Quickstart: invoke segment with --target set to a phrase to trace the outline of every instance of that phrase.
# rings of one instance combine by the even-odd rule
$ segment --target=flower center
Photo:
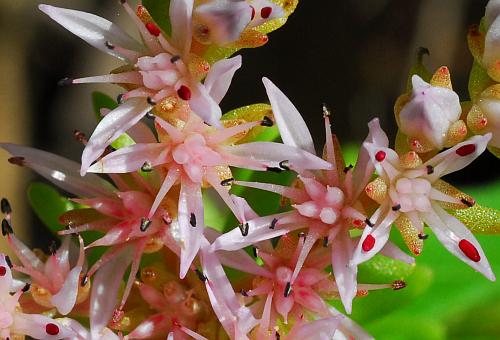
[[[394,202],[401,206],[400,210],[403,212],[418,211],[425,212],[431,209],[429,194],[431,190],[431,185],[428,180],[420,178],[409,179],[409,178],[404,177],[397,180],[396,185],[396,190],[399,197],[399,202]]]
[[[345,196],[342,190],[336,187],[327,186],[326,191],[322,194],[316,196],[311,200],[295,206],[298,211],[302,216],[314,218],[321,220],[324,224],[334,224],[338,219],[340,217],[344,202]]]
[[[209,146],[207,146],[205,138],[200,134],[196,133],[187,137],[184,142],[176,146],[175,147],[172,153],[174,161],[178,164],[183,166],[184,170],[193,182],[200,183],[203,177],[203,167],[208,166],[216,166],[221,164],[222,158],[219,153],[215,151]]]
[[[170,55],[169,53],[161,53],[153,57],[146,56],[139,58],[136,65],[139,69],[139,71],[143,78],[144,86],[152,90],[158,91],[170,87],[174,87],[179,80],[183,76],[179,66],[181,62],[178,57]]]

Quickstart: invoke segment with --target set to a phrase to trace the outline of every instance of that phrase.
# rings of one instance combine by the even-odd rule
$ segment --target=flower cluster
[[[292,101],[268,78],[262,78],[270,104],[253,104],[222,115],[220,104],[242,62],[241,56],[231,56],[239,49],[265,45],[268,33],[284,24],[298,3],[292,0],[181,0],[145,1],[134,9],[124,0],[119,1],[141,34],[141,43],[107,20],[88,13],[45,5],[38,7],[53,20],[98,49],[120,60],[125,64],[105,75],[63,79],[59,84],[114,83],[124,90],[113,107],[100,106],[100,121],[89,138],[77,130],[74,135],[84,146],[81,164],[41,150],[5,143],[0,146],[12,155],[9,162],[35,171],[71,196],[58,216],[58,235],[63,236],[59,249],[54,245],[49,254],[31,249],[15,236],[10,203],[2,199],[2,232],[20,265],[0,253],[0,339],[12,339],[26,335],[42,339],[143,339],[148,338],[187,339],[292,339],[371,338],[358,326],[329,302],[339,298],[347,314],[353,310],[353,300],[373,290],[405,288],[404,280],[381,283],[358,283],[358,266],[377,255],[414,265],[414,259],[388,239],[393,223],[414,255],[422,253],[426,225],[447,250],[491,280],[496,280],[483,251],[472,233],[452,211],[470,209],[476,202],[440,178],[467,166],[488,148],[498,154],[499,140],[497,71],[500,54],[496,28],[499,1],[489,2],[484,25],[469,34],[478,72],[490,75],[471,96],[471,103],[462,104],[452,88],[448,68],[442,67],[431,77],[412,73],[409,88],[395,103],[395,117],[399,128],[395,150],[389,148],[389,139],[375,118],[368,125],[368,134],[360,149],[356,165],[346,164],[338,138],[331,132],[331,113],[324,104],[325,143],[322,152],[317,154],[310,131]],[[280,195],[280,210],[261,217],[244,198],[247,187]],[[230,231],[208,225],[208,201],[237,220]],[[295,178],[290,182],[280,184],[252,180],[256,171]],[[283,143],[273,142],[279,131]],[[84,326],[74,319],[89,321]]]

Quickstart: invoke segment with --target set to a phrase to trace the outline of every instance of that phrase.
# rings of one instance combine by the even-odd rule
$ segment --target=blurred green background
[[[415,52],[419,46],[427,47],[432,54],[424,60],[430,71],[444,64],[450,67],[454,88],[463,100],[467,99],[467,81],[472,59],[467,49],[466,34],[468,25],[478,22],[484,13],[485,0],[362,0],[328,1],[301,0],[296,12],[282,29],[271,34],[269,43],[263,48],[242,51],[243,64],[222,104],[224,111],[248,104],[267,100],[260,79],[263,75],[269,77],[288,95],[305,117],[320,148],[324,140],[320,103],[327,102],[334,110],[333,128],[343,142],[354,145],[363,139],[367,131],[366,123],[373,117],[379,116],[383,126],[392,137],[396,133],[392,110],[394,101],[404,88],[408,71],[414,60]],[[95,124],[90,95],[92,91],[99,90],[114,96],[120,91],[117,87],[87,85],[59,88],[55,85],[60,78],[102,74],[119,65],[114,59],[90,47],[51,21],[37,9],[37,2],[31,0],[15,1],[0,1],[0,125],[0,140],[31,145],[78,160],[82,146],[72,138],[73,130],[78,129],[90,134]],[[378,339],[500,339],[500,284],[490,282],[451,255],[432,236],[426,241],[423,254],[417,258],[417,268],[407,281],[408,287],[402,290],[373,292],[355,302],[353,318]],[[15,212],[14,219],[16,231],[27,230],[24,240],[31,236],[33,246],[48,248],[51,237],[42,224],[30,211],[26,196],[26,187],[35,177],[31,172],[6,164],[7,153],[0,153],[0,193],[11,200]],[[473,196],[480,204],[500,209],[499,160],[486,153],[465,171],[449,176],[448,180]],[[134,29],[115,0],[46,0],[49,4],[89,11],[110,19],[135,34]],[[500,274],[500,236],[478,236],[495,272]],[[386,283],[389,278],[378,278]]]

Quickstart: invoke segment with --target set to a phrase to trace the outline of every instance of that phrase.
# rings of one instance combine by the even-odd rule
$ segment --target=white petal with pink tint
[[[342,316],[335,316],[308,322],[304,322],[292,328],[291,333],[285,338],[288,340],[301,340],[310,339],[327,340],[334,339],[334,336],[341,320]]]
[[[55,306],[60,314],[65,315],[69,313],[73,308],[76,302],[78,291],[78,287],[80,284],[80,274],[82,270],[82,267],[78,266],[72,269],[67,276],[64,284],[57,294],[53,295],[51,299],[51,303]]]
[[[189,104],[193,112],[204,120],[208,124],[217,127],[222,126],[219,120],[222,115],[222,112],[218,104],[211,95],[208,91],[203,84],[198,83],[195,88],[191,89],[192,93],[192,97],[189,101]]]
[[[0,147],[6,150],[14,157],[24,157],[25,165],[64,190],[78,196],[110,196],[115,189],[111,184],[100,177],[92,174],[82,179],[79,173],[80,169],[80,164],[60,156],[41,150],[19,145],[7,143],[0,143]]]
[[[216,103],[220,103],[223,98],[227,92],[231,83],[233,77],[236,71],[241,67],[242,59],[240,55],[227,59],[223,59],[213,64],[205,80],[204,84],[209,94],[213,99]]]
[[[192,37],[192,16],[194,0],[172,0],[170,3],[169,13],[172,30],[172,41],[174,46],[186,57],[190,49]]]
[[[106,46],[106,42],[134,51],[142,51],[141,45],[117,26],[111,22],[105,19],[92,14],[75,10],[60,8],[41,4],[38,8],[62,26],[88,43],[98,49],[104,52],[123,60],[127,60],[127,56],[121,54],[114,49],[110,49]]]
[[[331,252],[333,272],[335,277],[335,281],[338,287],[340,296],[345,309],[346,313],[350,314],[352,310],[352,301],[356,295],[357,291],[357,283],[356,279],[357,273],[357,266],[350,263],[354,249],[349,234],[348,230],[342,230],[337,235],[332,242],[332,254]]]
[[[139,169],[147,162],[154,166],[165,163],[166,162],[169,149],[167,145],[160,143],[150,143],[146,144],[136,144],[116,150],[94,163],[87,171],[93,173],[127,173],[135,171]]]
[[[127,101],[126,102],[110,112],[100,121],[89,140],[83,152],[82,157],[81,176],[85,175],[92,162],[96,160],[103,152],[108,145],[109,145],[121,135],[138,122],[146,113],[150,111],[151,107],[144,99],[138,98],[134,98]]]
[[[263,82],[272,107],[274,116],[283,142],[288,145],[297,147],[312,154],[316,154],[313,141],[310,133],[303,119],[297,109],[283,92],[267,78],[262,78]]]

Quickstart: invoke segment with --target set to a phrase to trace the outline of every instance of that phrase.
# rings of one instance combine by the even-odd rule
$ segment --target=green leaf
[[[42,183],[36,182],[29,185],[27,192],[29,201],[35,213],[40,219],[51,231],[56,232],[64,229],[64,226],[59,223],[59,216],[66,212],[75,208],[75,204],[70,201],[49,185]]]
[[[143,0],[142,4],[148,11],[151,16],[155,22],[167,35],[171,35],[171,25],[169,11],[170,4],[170,0]]]
[[[100,111],[104,108],[107,109],[112,110],[118,107],[117,103],[114,99],[107,95],[101,92],[92,92],[92,99],[94,112],[98,121],[100,121],[102,118]],[[128,135],[124,133],[115,140],[111,145],[113,148],[118,149],[135,144],[134,140]]]

